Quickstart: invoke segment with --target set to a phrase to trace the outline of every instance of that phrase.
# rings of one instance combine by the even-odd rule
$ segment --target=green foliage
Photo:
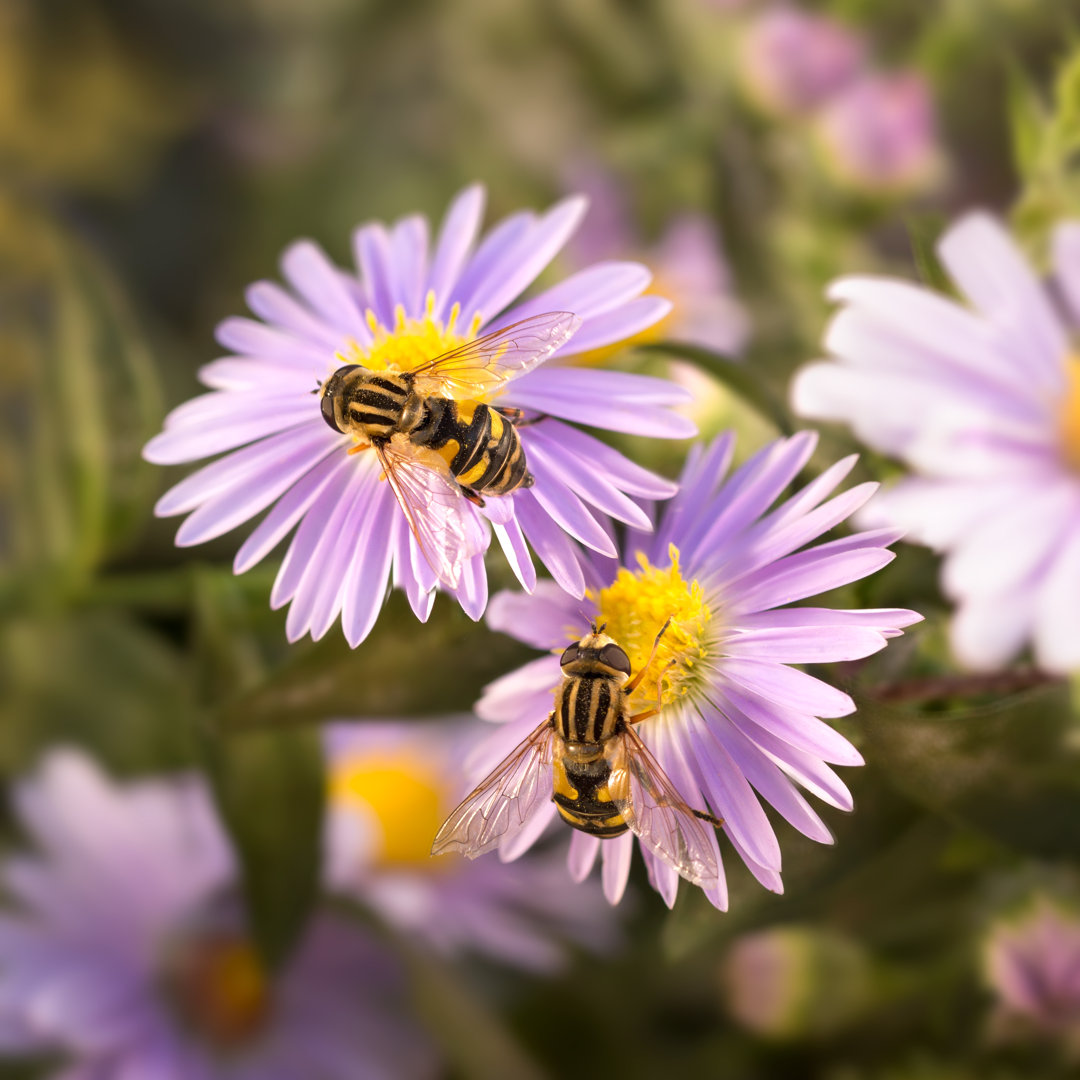
[[[266,963],[275,968],[286,960],[302,929],[318,892],[325,780],[322,747],[317,732],[296,730],[283,732],[252,733],[232,738],[206,738],[206,758],[218,805],[231,836],[242,868],[243,890],[254,938]]]

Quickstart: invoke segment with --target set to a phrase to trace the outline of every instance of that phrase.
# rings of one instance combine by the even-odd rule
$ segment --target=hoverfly
[[[723,821],[687,805],[631,725],[658,714],[662,705],[628,716],[627,701],[650,667],[670,618],[657,634],[649,660],[633,679],[627,653],[599,627],[564,650],[560,661],[564,679],[556,693],[555,708],[545,721],[485,778],[448,817],[433,842],[432,855],[458,850],[473,859],[523,827],[539,801],[549,792],[563,821],[588,834],[606,839],[631,830],[643,844],[690,882],[710,888],[720,876],[715,847],[703,821],[719,828]]]
[[[501,496],[533,484],[515,423],[522,420],[521,410],[496,407],[476,398],[494,395],[505,383],[532,370],[565,343],[582,323],[580,317],[567,312],[551,312],[528,318],[443,354],[409,371],[374,371],[357,364],[342,365],[318,389],[323,418],[331,428],[358,440],[350,452],[373,448],[423,555],[444,584],[457,586],[464,561],[483,550],[488,536],[471,515],[462,513],[461,498],[485,507],[484,495]],[[489,506],[488,516],[499,522],[500,509]]]

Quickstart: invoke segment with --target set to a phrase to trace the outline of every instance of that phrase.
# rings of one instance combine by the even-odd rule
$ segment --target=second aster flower
[[[505,724],[470,764],[481,777],[552,710],[552,693],[561,681],[559,654],[595,621],[627,653],[632,673],[643,670],[660,627],[671,618],[649,673],[630,698],[630,714],[651,709],[663,694],[664,707],[634,728],[687,806],[723,819],[723,832],[757,879],[770,890],[781,892],[779,843],[759,800],[764,799],[798,830],[818,842],[832,842],[829,831],[796,788],[797,784],[836,808],[851,810],[851,794],[828,764],[861,765],[857,749],[821,720],[850,714],[856,706],[846,693],[790,665],[855,660],[876,652],[921,615],[902,609],[850,610],[790,605],[865,577],[890,562],[897,531],[880,529],[808,546],[866,502],[877,486],[866,483],[828,499],[855,462],[853,457],[837,463],[788,500],[772,506],[810,459],[816,440],[809,432],[767,446],[728,477],[734,441],[728,436],[690,454],[678,494],[665,508],[654,533],[632,533],[620,560],[593,558],[584,601],[548,587],[530,595],[501,593],[492,601],[488,623],[550,654],[489,685],[476,710],[483,718]],[[626,886],[635,838],[630,832],[604,840],[575,830],[569,852],[571,874],[581,881],[602,851],[604,893],[615,903]],[[518,855],[555,815],[555,806],[546,801],[518,835],[508,835],[499,849],[504,858]],[[641,847],[651,882],[670,906],[674,901],[679,878],[672,864]],[[727,908],[727,891],[722,867],[716,880],[702,887],[716,907]],[[720,864],[715,835],[709,833],[715,859]]]
[[[265,281],[253,285],[246,296],[259,321],[232,317],[219,326],[218,339],[235,354],[205,366],[199,376],[213,391],[176,408],[143,453],[151,461],[167,465],[225,454],[170,489],[155,507],[159,516],[189,513],[176,536],[180,546],[206,542],[269,510],[240,548],[233,568],[239,573],[255,565],[293,533],[271,595],[272,607],[290,606],[286,626],[288,639],[323,636],[339,617],[350,645],[361,643],[376,621],[389,582],[404,589],[418,618],[428,618],[437,582],[372,454],[350,455],[353,439],[327,426],[314,389],[345,363],[404,373],[475,338],[547,312],[568,312],[581,322],[558,356],[591,350],[631,337],[667,314],[669,303],[643,294],[651,275],[638,264],[610,262],[588,268],[528,300],[516,302],[566,242],[584,214],[584,199],[568,198],[544,214],[512,214],[476,244],[484,201],[482,189],[472,186],[455,199],[430,251],[426,218],[411,216],[388,228],[375,222],[356,230],[354,245],[359,274],[342,271],[313,243],[301,240],[286,251],[281,267],[293,291]],[[490,525],[524,588],[532,589],[536,579],[529,546],[565,590],[580,597],[586,585],[575,540],[607,555],[614,552],[607,525],[609,516],[640,528],[647,522],[631,496],[663,499],[673,487],[564,421],[658,437],[686,437],[694,426],[667,407],[685,401],[687,394],[663,379],[545,364],[507,385],[497,405],[542,421],[519,429],[533,486],[502,497]],[[490,533],[483,511],[459,497],[451,511],[480,542],[449,587],[470,617],[479,618],[488,602],[484,552]],[[463,398],[485,400],[484,385]]]

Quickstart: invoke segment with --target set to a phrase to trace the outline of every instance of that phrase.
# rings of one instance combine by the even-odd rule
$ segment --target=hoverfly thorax
[[[374,372],[359,364],[347,364],[337,369],[322,387],[321,408],[324,420],[334,430],[368,441],[387,439],[397,431],[402,430],[402,419],[407,407],[415,396],[412,391],[412,380],[408,375],[390,371]]]

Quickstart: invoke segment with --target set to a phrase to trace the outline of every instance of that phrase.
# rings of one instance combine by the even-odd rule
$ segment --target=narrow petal
[[[589,875],[594,865],[601,846],[601,840],[596,837],[575,829],[572,833],[568,854],[568,866],[571,878],[577,883],[583,882]]]
[[[616,905],[621,900],[628,882],[634,846],[634,836],[630,832],[603,842],[602,857],[602,886],[605,897],[611,905]]]
[[[444,218],[428,275],[425,291],[434,293],[436,305],[433,316],[440,319],[445,314],[449,299],[454,292],[458,277],[474,245],[483,216],[485,193],[482,185],[471,185],[454,198]]]

